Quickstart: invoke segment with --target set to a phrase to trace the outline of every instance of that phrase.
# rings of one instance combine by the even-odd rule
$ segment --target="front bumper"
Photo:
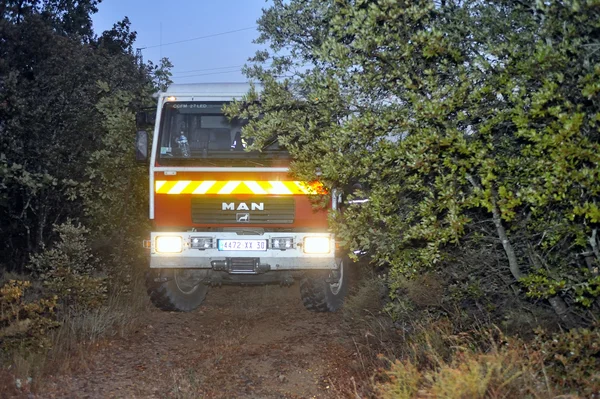
[[[266,233],[259,235],[244,235],[231,232],[152,232],[151,236],[151,251],[150,268],[193,268],[235,271],[231,265],[235,267],[236,263],[243,264],[250,259],[257,265],[253,273],[264,271],[325,270],[337,269],[338,265],[335,258],[335,243],[333,235],[326,233],[274,233]],[[258,251],[234,250],[219,250],[218,245],[219,240],[265,240],[266,249]],[[328,253],[312,254],[304,253],[302,245],[306,237],[328,237],[330,250]],[[156,246],[158,236],[163,237],[181,237],[183,243],[181,252],[173,253],[158,253]],[[283,237],[288,238],[292,237],[294,243],[291,248],[283,249],[271,248],[273,239],[278,239]],[[204,238],[212,238],[212,244],[211,248],[198,249],[192,247],[192,240],[199,237]]]

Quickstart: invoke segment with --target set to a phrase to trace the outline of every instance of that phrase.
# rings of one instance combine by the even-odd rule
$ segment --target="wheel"
[[[196,271],[185,269],[165,269],[156,271],[152,270],[147,274],[146,282],[147,292],[152,302],[157,308],[167,311],[179,311],[188,312],[193,310],[200,306],[206,295],[208,287],[202,283],[202,279]]]
[[[348,291],[349,259],[344,257],[340,262],[339,273],[308,275],[303,278],[300,285],[301,298],[306,309],[317,312],[334,312],[340,308]]]

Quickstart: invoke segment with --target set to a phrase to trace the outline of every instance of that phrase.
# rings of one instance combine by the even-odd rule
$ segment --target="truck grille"
[[[211,197],[204,196],[200,197],[192,197],[191,208],[192,223],[203,224],[289,224],[294,223],[295,211],[295,201],[293,197],[289,196],[253,196],[249,199],[244,200],[240,200],[230,196],[225,196]]]

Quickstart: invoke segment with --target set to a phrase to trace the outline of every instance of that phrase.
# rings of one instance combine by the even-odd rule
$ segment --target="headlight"
[[[155,248],[156,252],[161,253],[177,253],[182,252],[183,243],[182,242],[182,238],[179,236],[157,236],[155,243]]]
[[[304,238],[303,252],[308,253],[330,253],[330,238],[326,236],[316,236],[310,237],[310,236]]]

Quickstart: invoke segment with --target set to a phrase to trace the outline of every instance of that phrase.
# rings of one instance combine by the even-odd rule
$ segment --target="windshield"
[[[258,159],[270,164],[274,159],[287,158],[287,152],[275,144],[266,148],[261,152],[251,152],[245,151],[247,144],[241,137],[242,128],[246,122],[241,120],[235,120],[229,121],[222,111],[224,102],[166,102],[163,108],[160,125],[159,148],[159,162],[165,164],[191,163],[202,165],[243,164],[251,160],[254,164]]]

